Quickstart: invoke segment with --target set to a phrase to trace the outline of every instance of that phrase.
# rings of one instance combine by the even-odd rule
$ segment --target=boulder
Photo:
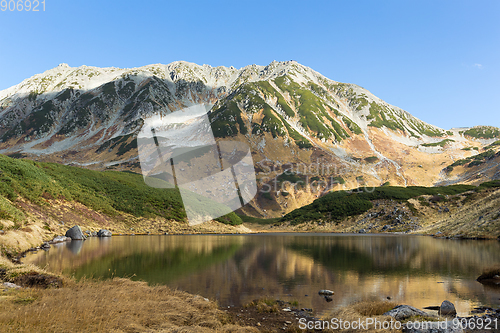
[[[49,242],[50,244],[63,243],[61,242],[71,241],[71,238],[64,236],[56,236],[53,240]]]
[[[13,283],[8,282],[4,282],[3,285],[5,287],[9,289],[18,289],[22,287]]]
[[[448,316],[455,317],[457,313],[456,314],[456,310],[454,304],[448,301],[449,300],[444,300],[446,301],[443,301],[440,307],[439,314],[442,316]]]
[[[431,315],[423,311],[411,306],[407,305],[399,305],[397,306],[391,310],[383,314],[385,316],[390,316],[394,318],[399,321],[415,316],[430,317]]]
[[[76,226],[73,227],[66,232],[65,236],[70,238],[73,240],[85,240],[86,238],[82,231],[80,227],[76,225]]]
[[[329,296],[334,295],[334,292],[330,290],[321,290],[317,293],[320,295],[325,295]]]
[[[109,231],[110,230],[102,229],[98,231],[97,236],[100,237],[111,237],[112,235],[113,234]]]

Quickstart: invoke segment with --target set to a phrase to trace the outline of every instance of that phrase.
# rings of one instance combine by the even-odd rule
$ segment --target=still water
[[[48,251],[30,255],[24,260],[55,272],[61,272],[79,277],[109,278],[115,276],[147,281],[151,284],[162,284],[214,299],[224,306],[245,304],[259,297],[269,297],[298,302],[300,307],[313,308],[317,316],[326,315],[335,308],[360,300],[390,298],[399,304],[409,304],[419,308],[438,305],[446,299],[454,303],[460,315],[468,315],[473,308],[480,305],[500,307],[500,289],[484,286],[475,281],[484,269],[500,266],[500,241],[460,241],[436,239],[420,236],[386,235],[288,234],[220,235],[115,236],[111,238],[91,238],[86,241],[76,241],[55,245]],[[327,302],[317,294],[320,289],[334,290],[333,302]]]

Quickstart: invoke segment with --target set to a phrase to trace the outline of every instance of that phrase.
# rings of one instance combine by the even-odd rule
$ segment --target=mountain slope
[[[250,65],[240,69],[176,62],[166,65],[152,65],[131,69],[83,67],[72,68],[64,64],[28,79],[13,87],[0,92],[0,153],[18,157],[23,156],[39,160],[77,165],[100,170],[109,169],[140,171],[136,138],[146,118],[156,114],[165,115],[193,105],[206,104],[215,137],[234,138],[248,143],[251,148],[261,189],[265,189],[244,212],[258,216],[279,216],[310,202],[330,189],[355,188],[363,185],[378,186],[387,183],[394,185],[431,185],[441,182],[479,182],[489,179],[490,174],[455,175],[442,170],[454,162],[483,152],[483,148],[495,142],[500,135],[498,129],[486,127],[444,130],[423,122],[401,109],[385,102],[359,86],[333,81],[294,61],[273,62],[267,66]],[[284,172],[293,173],[302,184],[278,179]],[[314,181],[325,185],[316,190]],[[500,170],[492,165],[493,175]]]

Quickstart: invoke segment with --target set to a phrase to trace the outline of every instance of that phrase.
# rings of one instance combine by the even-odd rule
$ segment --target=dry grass
[[[499,211],[500,205],[500,189],[494,190],[484,191],[480,193],[473,194],[462,201],[462,207],[453,210],[448,214],[435,215],[434,218],[427,216],[427,221],[423,229],[419,230],[420,233],[435,233],[439,231],[443,232],[443,235],[450,236],[460,235],[470,237],[476,237],[495,238],[500,237],[500,215]]]
[[[363,322],[368,318],[374,318],[381,322],[388,321],[386,322],[394,321],[394,318],[387,316],[382,316],[382,314],[390,310],[399,304],[387,301],[369,301],[364,301],[353,304],[349,306],[343,307],[335,311],[326,317],[321,319],[330,321],[333,318],[341,319],[344,321],[348,321],[352,322],[360,320]],[[401,330],[392,329],[394,330],[375,329],[372,327],[368,330],[363,330],[363,332],[392,333],[400,333]],[[360,329],[347,329],[345,330],[331,330],[331,332],[360,332]],[[327,329],[326,332],[330,332]]]
[[[58,289],[25,289],[8,291],[0,301],[0,331],[17,332],[259,332],[253,328],[237,326],[231,323],[229,317],[223,312],[219,310],[215,302],[209,301],[200,296],[194,296],[184,292],[172,290],[164,286],[149,287],[145,282],[136,282],[126,279],[117,278],[107,281],[96,281],[69,282],[66,287]]]
[[[484,271],[477,279],[477,281],[481,281],[485,280],[494,279],[496,275],[497,276],[500,276],[500,267],[494,267],[496,268],[491,268]]]
[[[251,307],[255,307],[258,312],[261,313],[274,313],[279,312],[280,308],[279,304],[276,300],[266,299],[267,298],[263,298],[261,299],[255,300],[244,306],[246,308]]]
[[[369,317],[378,316],[382,315],[395,307],[400,304],[394,302],[386,301],[366,301],[357,303],[352,306],[353,310],[363,316]]]

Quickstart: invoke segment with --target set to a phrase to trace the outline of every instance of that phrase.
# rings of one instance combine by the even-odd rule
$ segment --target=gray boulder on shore
[[[67,231],[65,235],[66,237],[70,237],[73,240],[85,240],[86,238],[81,229],[77,224],[76,226],[75,226],[68,230]]]
[[[112,237],[112,233],[108,230],[104,229],[102,229],[98,231],[97,236],[100,237]]]
[[[448,316],[455,317],[457,313],[455,308],[454,304],[447,300],[446,300],[444,301],[443,301],[440,307],[439,314],[442,316]]]
[[[430,317],[431,317],[431,315],[423,311],[411,306],[407,305],[399,305],[397,306],[391,310],[383,314],[385,316],[390,316],[394,318],[399,321],[415,316]]]
[[[49,244],[53,244],[60,243],[68,241],[72,240],[70,239],[72,238],[65,236],[55,236],[53,240],[49,242]]]
[[[9,289],[18,289],[22,288],[22,287],[13,283],[8,282],[4,282],[3,285],[3,287],[5,287]]]

